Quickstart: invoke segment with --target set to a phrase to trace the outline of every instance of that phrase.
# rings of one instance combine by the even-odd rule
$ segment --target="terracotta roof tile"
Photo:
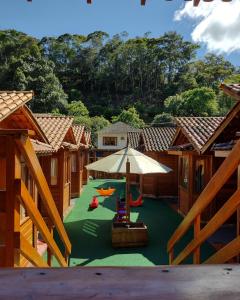
[[[31,91],[0,91],[0,122],[4,119],[9,115],[15,111],[26,103],[31,100],[33,96],[33,92]]]
[[[58,150],[61,146],[64,139],[69,129],[72,125],[73,119],[72,117],[64,116],[54,116],[50,114],[37,114],[33,115],[35,116],[41,128],[47,137],[52,147],[56,150]]]
[[[53,147],[52,146],[45,143],[39,142],[41,141],[31,139],[32,144],[34,149],[37,154],[50,154],[54,152],[55,151]]]
[[[168,149],[172,141],[176,131],[176,127],[150,127],[148,128],[144,128],[142,133],[145,151],[163,151]]]
[[[89,131],[85,131],[84,133],[85,137],[86,145],[89,146],[91,142],[91,132]]]
[[[84,126],[80,125],[74,125],[72,126],[73,130],[73,131],[77,144],[78,148],[81,145],[82,137],[84,133]]]
[[[69,149],[70,150],[78,150],[78,146],[74,144],[68,142],[64,142],[63,141],[62,146]]]
[[[128,146],[134,149],[138,149],[139,147],[141,132],[128,132],[127,134]]]
[[[100,133],[125,133],[129,132],[142,131],[139,129],[137,129],[125,123],[119,121],[104,128],[97,132]]]
[[[234,97],[236,100],[240,100],[240,84],[228,84],[222,83],[220,87],[224,92],[230,96]]]
[[[183,131],[186,136],[193,145],[194,147],[197,151],[201,151],[202,148],[211,137],[214,133],[215,131],[222,122],[224,119],[224,117],[178,117],[177,119],[176,117],[177,124]]]

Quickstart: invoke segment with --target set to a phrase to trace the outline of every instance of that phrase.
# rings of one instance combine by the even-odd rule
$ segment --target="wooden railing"
[[[58,261],[61,266],[66,267],[67,263],[65,259],[61,253],[49,229],[30,194],[24,183],[21,179],[16,179],[15,182],[16,190],[16,194],[20,199],[27,211],[28,216],[29,216],[36,227],[41,234],[44,240],[47,244],[51,251]],[[33,247],[32,250],[27,252],[29,253],[28,254],[32,253],[31,257],[33,258],[30,262],[36,261],[39,267],[39,265],[38,261],[41,259],[37,258],[36,253],[34,255],[33,249],[36,251]],[[24,241],[24,237],[20,237],[23,238],[23,242],[24,248],[26,248],[30,249],[31,246],[27,241]],[[26,252],[22,254],[29,260],[30,259],[26,256]],[[22,245],[22,241],[21,240],[20,247],[20,251],[22,251],[21,247]],[[27,242],[29,245],[27,248]]]
[[[217,194],[230,177],[237,169],[240,163],[240,140],[239,140],[207,185],[182,222],[172,236],[168,243],[167,250],[169,254],[169,260],[170,264],[179,264],[185,260],[190,254],[193,254],[193,261],[196,265],[200,263],[200,247],[204,241],[220,228],[220,227],[238,208],[240,204],[240,189],[238,188],[234,194],[229,198],[218,212],[217,212],[203,229],[200,228],[201,215],[204,210],[215,198]],[[236,239],[220,250],[207,260],[205,263],[223,263],[240,253],[240,246],[239,248],[240,240],[238,236]],[[174,256],[174,247],[193,224],[194,228],[194,237],[192,241],[178,254],[176,258]]]
[[[67,266],[68,262],[68,258],[71,252],[71,244],[58,211],[50,190],[48,184],[44,175],[38,159],[28,136],[21,135],[16,137],[15,138],[15,142],[20,152],[23,156],[30,171],[36,185],[42,201],[44,207],[52,224],[56,229],[62,241],[65,248],[65,252],[64,257],[61,253],[52,236],[52,234],[47,225],[43,219],[26,187],[23,182],[16,179],[17,192],[27,211],[32,220],[38,229],[40,231],[53,255],[55,255],[57,259],[61,266]],[[36,265],[40,266],[39,265],[39,259],[35,259]]]

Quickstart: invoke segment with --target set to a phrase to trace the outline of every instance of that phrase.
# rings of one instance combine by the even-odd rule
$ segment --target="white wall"
[[[105,133],[99,133],[98,135],[98,139],[97,148],[100,149],[105,150],[109,149],[110,150],[118,150],[126,147],[127,145],[127,133],[120,133],[112,134],[108,133],[104,134]],[[103,145],[103,137],[117,137],[117,146],[107,146]],[[124,140],[121,140],[121,137],[124,137]]]

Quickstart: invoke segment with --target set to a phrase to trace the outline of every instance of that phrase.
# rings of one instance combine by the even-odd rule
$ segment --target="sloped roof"
[[[85,136],[86,146],[89,146],[91,142],[91,132],[89,131],[85,131],[84,134]]]
[[[74,135],[77,143],[78,148],[82,143],[81,143],[84,132],[84,126],[82,125],[74,125],[72,126]]]
[[[176,120],[177,124],[180,128],[184,134],[193,145],[195,149],[199,152],[201,152],[201,151],[204,146],[214,133],[216,130],[220,125],[224,119],[224,117],[177,117]],[[174,139],[175,140],[176,138],[176,134]]]
[[[120,133],[125,133],[127,134],[129,132],[138,132],[142,130],[138,129],[137,129],[125,123],[121,122],[117,122],[113,124],[112,124],[107,127],[104,128],[97,133],[107,133],[111,134]]]
[[[168,149],[171,144],[171,143],[176,132],[176,128],[174,127],[151,127],[147,128],[144,128],[142,133],[143,137],[145,151],[163,151]]]
[[[55,151],[53,147],[50,145],[45,143],[39,142],[41,141],[31,139],[32,144],[34,149],[37,154],[50,154],[54,152]]]
[[[33,92],[31,91],[0,91],[0,122],[4,119],[9,115],[15,111],[33,98]]]
[[[49,141],[51,146],[56,150],[58,150],[61,146],[68,131],[72,125],[73,121],[73,117],[65,116],[54,116],[50,114],[37,114],[33,115],[35,116],[40,126],[47,137]]]
[[[240,110],[240,101],[237,101],[236,103],[228,113],[217,129],[208,141],[204,147],[204,151],[208,149],[210,149],[210,147],[220,136],[229,126],[233,126],[234,130],[238,131],[239,126]],[[236,122],[235,124],[232,122]]]
[[[78,150],[78,146],[74,144],[68,142],[64,142],[63,141],[62,146],[69,149],[70,150]]]
[[[140,131],[138,132],[128,132],[127,135],[128,146],[134,149],[138,149],[139,147],[141,133]]]
[[[230,96],[235,98],[236,100],[240,100],[240,84],[228,84],[222,83],[220,87],[226,94]]]

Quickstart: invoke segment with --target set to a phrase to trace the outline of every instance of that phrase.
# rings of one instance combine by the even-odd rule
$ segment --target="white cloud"
[[[176,12],[174,18],[175,21],[179,21],[185,18],[189,18],[197,21],[193,28],[192,34],[191,34],[193,41],[206,44],[208,50],[220,53],[230,53],[237,50],[240,50],[240,0],[234,0],[231,2],[224,2],[219,0],[215,0],[211,2],[207,2],[201,1],[198,7],[193,7],[192,1],[187,3],[184,7]]]

